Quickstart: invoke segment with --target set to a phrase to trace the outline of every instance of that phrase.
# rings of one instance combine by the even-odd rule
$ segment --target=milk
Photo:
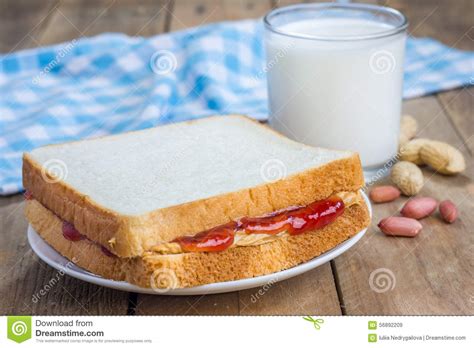
[[[364,169],[370,170],[381,166],[397,153],[400,118],[404,51],[406,34],[404,32],[379,38],[352,40],[358,37],[367,36],[386,31],[393,27],[365,19],[333,18],[319,18],[315,20],[305,19],[277,27],[281,31],[299,36],[295,37],[277,34],[267,30],[266,35],[267,68],[270,112],[270,126],[296,140],[311,145],[335,149],[359,151]],[[301,36],[319,36],[320,40],[300,38]],[[348,40],[334,40],[343,37]]]

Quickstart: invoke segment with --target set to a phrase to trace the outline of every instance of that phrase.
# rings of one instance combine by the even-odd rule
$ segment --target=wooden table
[[[375,227],[378,220],[397,211],[404,201],[374,206],[374,222],[364,237],[355,247],[335,260],[301,276],[273,285],[256,301],[252,297],[259,288],[219,295],[177,297],[142,295],[117,291],[93,285],[62,275],[44,263],[31,251],[26,238],[27,223],[23,216],[23,199],[20,194],[0,199],[0,314],[113,315],[179,314],[202,315],[302,314],[315,313],[323,315],[400,314],[474,314],[474,230],[474,201],[473,164],[474,139],[473,86],[406,101],[403,105],[404,111],[416,117],[421,127],[419,135],[449,142],[459,148],[467,158],[468,168],[464,174],[448,178],[424,169],[426,181],[423,193],[440,199],[450,198],[460,206],[460,219],[453,225],[446,225],[433,216],[423,221],[424,229],[416,239],[388,238]],[[25,48],[52,44],[104,32],[124,32],[130,35],[148,36],[222,20],[260,17],[274,6],[282,6],[289,1],[225,0],[127,1],[54,1],[15,0],[0,2],[0,50],[5,53]],[[409,17],[411,33],[416,36],[430,36],[456,48],[473,50],[474,31],[472,14],[474,9],[473,0],[441,1],[393,0],[379,2],[400,9]],[[372,290],[369,284],[370,274],[384,267],[394,274],[393,290],[380,293]],[[58,279],[46,294],[36,301],[31,298],[47,286],[52,279]]]

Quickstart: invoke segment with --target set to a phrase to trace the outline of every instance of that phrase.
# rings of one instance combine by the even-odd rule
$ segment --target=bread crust
[[[60,253],[84,269],[101,276],[117,280],[124,280],[142,287],[160,287],[160,277],[163,273],[168,282],[171,276],[171,287],[180,288],[253,277],[276,272],[307,261],[333,248],[366,227],[370,222],[369,214],[365,203],[347,208],[343,214],[332,223],[324,228],[300,235],[281,238],[275,241],[262,245],[230,248],[222,252],[209,252],[187,253],[175,255],[163,255],[147,252],[142,257],[127,258],[109,257],[102,253],[99,245],[88,240],[73,242],[65,239],[62,235],[62,220],[35,200],[28,200],[26,206],[26,215],[33,227],[43,239]]]
[[[92,240],[106,246],[120,257],[132,257],[141,255],[159,242],[167,242],[183,235],[191,235],[244,216],[257,216],[293,205],[306,205],[316,200],[327,198],[331,194],[343,191],[356,191],[363,186],[364,180],[359,157],[355,152],[351,157],[335,160],[322,166],[289,176],[281,180],[264,184],[254,187],[161,209],[137,216],[130,216],[119,214],[100,205],[62,181],[51,183],[51,180],[45,180],[41,165],[25,152],[23,159],[23,186],[43,205],[55,213],[62,219],[73,223],[77,230]],[[238,116],[262,126],[267,127],[243,116]]]

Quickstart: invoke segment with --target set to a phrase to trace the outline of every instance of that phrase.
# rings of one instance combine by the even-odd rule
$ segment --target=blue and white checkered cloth
[[[264,73],[263,28],[261,21],[249,20],[236,22],[225,22],[148,38],[133,38],[120,34],[105,34],[53,46],[22,51],[0,56],[0,196],[21,191],[21,157],[23,152],[48,143],[55,143],[150,127],[160,124],[222,113],[237,113],[250,115],[258,119],[265,119],[267,115],[266,77]],[[410,39],[407,44],[404,97],[409,98],[474,83],[474,53],[451,49],[431,39]]]

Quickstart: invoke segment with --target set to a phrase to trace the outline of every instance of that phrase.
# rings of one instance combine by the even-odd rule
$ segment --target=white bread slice
[[[38,148],[24,155],[23,185],[42,204],[63,219],[72,223],[82,234],[108,248],[121,258],[140,255],[158,242],[169,241],[181,235],[191,235],[243,216],[257,216],[293,205],[306,205],[315,200],[325,198],[336,192],[358,190],[364,183],[358,154],[314,148],[293,141],[246,117],[234,115],[222,117],[217,116],[112,136]],[[281,179],[273,182],[275,175]]]
[[[350,206],[332,223],[319,230],[312,231],[299,235],[279,238],[272,242],[255,246],[247,246],[231,248],[221,252],[203,252],[168,255],[162,255],[147,251],[143,256],[131,258],[110,257],[105,255],[98,244],[86,239],[73,242],[64,238],[62,234],[62,220],[34,199],[26,201],[25,214],[33,227],[43,239],[61,254],[88,271],[101,276],[117,280],[124,280],[143,287],[165,288],[169,287],[180,288],[252,277],[277,272],[307,261],[333,248],[369,225],[369,214],[365,203]]]

